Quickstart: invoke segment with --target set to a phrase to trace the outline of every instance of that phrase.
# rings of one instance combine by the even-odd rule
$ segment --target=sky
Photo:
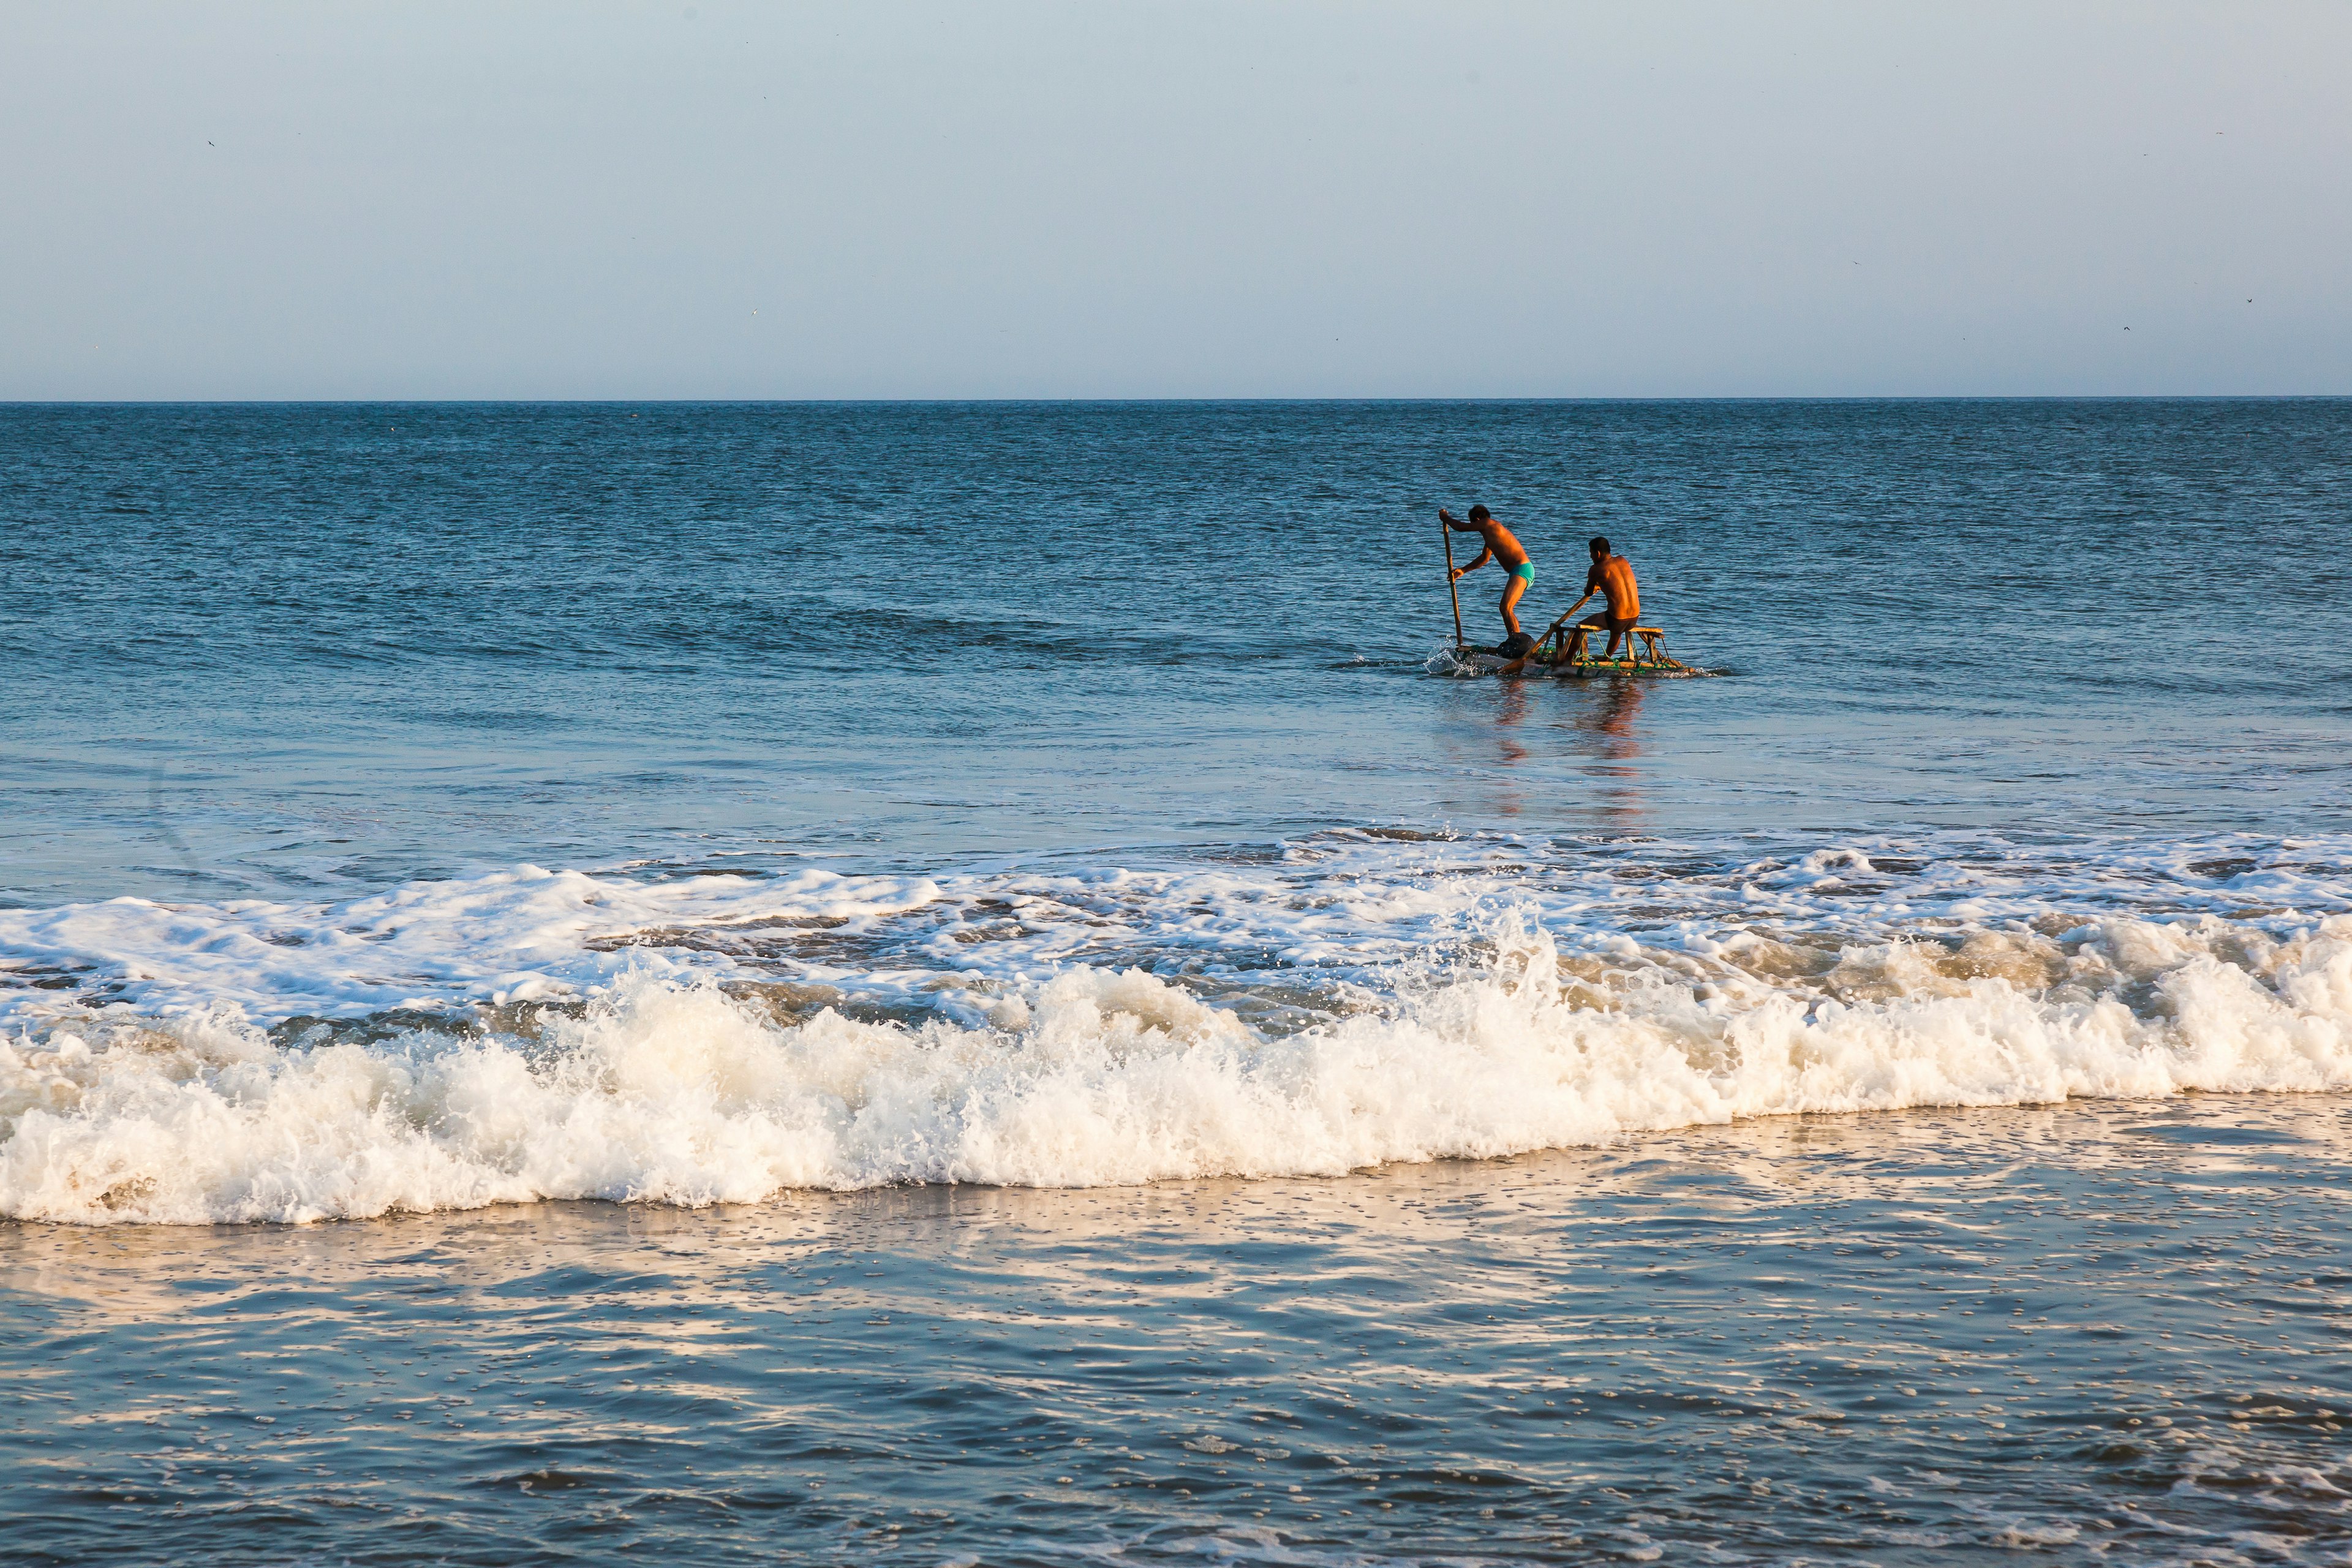
[[[856,4],[20,2],[0,7],[0,399],[688,398],[2352,395],[2352,2],[1965,4],[1228,0]]]

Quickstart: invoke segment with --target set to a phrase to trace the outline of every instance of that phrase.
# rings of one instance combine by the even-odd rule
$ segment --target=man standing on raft
[[[1467,522],[1455,519],[1447,510],[1440,509],[1441,521],[1448,530],[1478,533],[1486,546],[1478,557],[1468,564],[1454,569],[1452,578],[1456,580],[1484,565],[1490,557],[1505,565],[1509,574],[1499,606],[1507,635],[1505,647],[1517,651],[1525,636],[1515,613],[1515,605],[1533,583],[1534,568],[1527,552],[1483,503],[1472,506]]]
[[[1584,629],[1604,629],[1610,634],[1603,659],[1615,659],[1622,641],[1630,649],[1630,636],[1639,617],[1640,605],[1635,576],[1627,559],[1612,553],[1610,541],[1602,535],[1588,541],[1592,562],[1583,595],[1560,616],[1558,625],[1565,625],[1597,592],[1605,596],[1607,613],[1591,616],[1580,625]]]

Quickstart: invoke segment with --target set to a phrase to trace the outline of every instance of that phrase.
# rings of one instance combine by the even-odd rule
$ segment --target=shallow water
[[[894,1560],[1920,1560],[2021,1549],[2081,1561],[2342,1561],[2343,1292],[2335,1201],[2352,1075],[2352,665],[2344,510],[2352,402],[1975,404],[281,406],[0,410],[0,1309],[16,1419],[0,1551],[43,1562],[139,1553],[139,1528],[198,1517],[227,1561],[751,1554]],[[1696,680],[1504,681],[1430,673],[1452,630],[1433,508],[1488,501],[1535,552],[1538,616],[1573,598],[1584,535],[1609,531]],[[1468,580],[1465,619],[1494,636],[1491,572]]]
[[[5,1254],[16,1405],[4,1433],[19,1561],[141,1558],[163,1531],[219,1562],[511,1562],[522,1558],[1039,1563],[1712,1562],[2039,1560],[2163,1563],[2340,1561],[2351,1545],[2351,1269],[2339,1177],[2352,1130],[2339,1097],[2200,1097],[2189,1101],[1780,1121],[1498,1163],[1395,1167],[1333,1181],[1206,1182],[1073,1192],[925,1187],[699,1211],[574,1203],[306,1227],[20,1228]]]

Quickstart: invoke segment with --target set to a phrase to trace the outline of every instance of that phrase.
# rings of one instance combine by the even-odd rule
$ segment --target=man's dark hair
[[[1604,554],[1610,553],[1611,548],[1610,541],[1604,536],[1594,536],[1589,540],[1589,547],[1593,552]]]
[[[1474,504],[1470,509],[1468,514],[1469,519],[1474,521],[1486,521],[1492,515],[1488,508],[1482,504]]]

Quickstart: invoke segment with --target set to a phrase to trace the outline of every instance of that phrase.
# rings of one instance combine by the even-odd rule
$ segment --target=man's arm
[[[1456,579],[1471,572],[1477,570],[1494,557],[1493,547],[1489,544],[1477,558],[1466,564],[1454,569],[1452,574]]]
[[[1583,595],[1560,616],[1555,626],[1562,625],[1574,616],[1599,593],[1602,591],[1600,568],[1596,566],[1589,570]]]
[[[1485,529],[1478,524],[1457,519],[1446,509],[1440,508],[1441,522],[1450,531],[1477,532],[1486,540],[1486,547],[1473,562],[1454,569],[1452,575],[1454,579],[1478,569],[1490,560],[1496,558],[1491,539],[1486,539]]]
[[[1559,616],[1547,630],[1547,635],[1560,630],[1590,600],[1593,596],[1591,591],[1588,590],[1586,594]]]
[[[1581,597],[1558,618],[1553,624],[1551,629],[1556,630],[1562,626],[1599,593],[1602,591],[1600,568],[1596,566],[1589,570],[1584,592]]]

